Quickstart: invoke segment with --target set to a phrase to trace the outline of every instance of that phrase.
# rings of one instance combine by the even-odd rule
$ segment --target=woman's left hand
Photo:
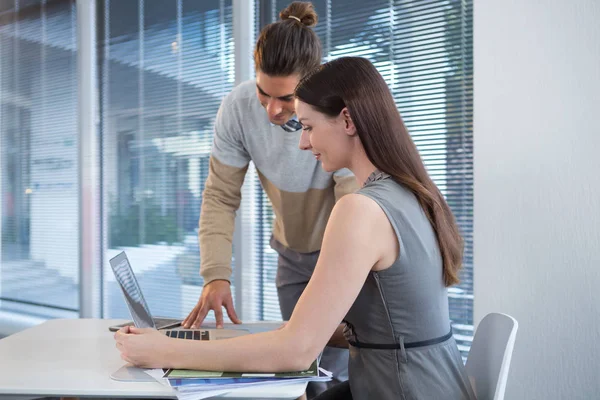
[[[170,368],[173,363],[173,348],[174,340],[154,329],[150,328],[138,328],[131,326],[126,326],[117,331],[114,336],[116,343],[116,347],[120,351],[122,359],[136,366],[146,368]]]

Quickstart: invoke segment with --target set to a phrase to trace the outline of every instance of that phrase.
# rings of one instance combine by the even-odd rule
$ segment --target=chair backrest
[[[490,313],[483,318],[476,330],[472,345],[466,363],[466,370],[478,400],[502,400],[504,397],[510,364],[519,323],[509,315],[497,313]]]

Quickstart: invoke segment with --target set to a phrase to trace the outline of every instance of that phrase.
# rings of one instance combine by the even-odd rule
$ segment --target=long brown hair
[[[255,69],[271,76],[289,76],[295,74],[302,76],[316,67],[321,63],[322,52],[321,43],[318,37],[311,27],[316,25],[318,18],[311,2],[301,2],[295,1],[279,13],[280,20],[266,26],[262,29],[256,44],[254,53]]]
[[[414,194],[433,228],[437,239],[443,263],[443,276],[446,287],[459,282],[458,273],[462,265],[463,241],[454,217],[443,196],[428,174],[416,147],[405,126],[388,87],[383,78],[370,61],[359,57],[342,57],[322,65],[305,76],[296,88],[296,98],[312,106],[315,110],[332,117],[338,116],[344,107],[347,107],[367,156],[374,166],[391,176]]]

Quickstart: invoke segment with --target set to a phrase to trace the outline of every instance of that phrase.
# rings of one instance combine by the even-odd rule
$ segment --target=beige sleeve
[[[334,192],[336,202],[343,196],[350,193],[353,193],[359,189],[359,186],[354,175],[338,175],[334,174],[333,177],[335,183]]]
[[[200,272],[204,280],[205,285],[215,280],[221,279],[230,281],[231,273],[232,243],[235,224],[235,214],[240,205],[241,199],[241,189],[248,166],[240,168],[224,165],[211,155],[209,165],[209,173],[204,188],[199,226],[199,239],[201,262]]]

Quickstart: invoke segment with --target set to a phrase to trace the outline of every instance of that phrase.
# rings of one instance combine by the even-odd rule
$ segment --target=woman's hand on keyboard
[[[120,351],[122,359],[129,363],[139,367],[148,368],[171,368],[175,361],[172,356],[172,350],[175,345],[173,339],[152,328],[136,328],[132,326],[127,326],[122,328],[114,334],[117,349]]]

